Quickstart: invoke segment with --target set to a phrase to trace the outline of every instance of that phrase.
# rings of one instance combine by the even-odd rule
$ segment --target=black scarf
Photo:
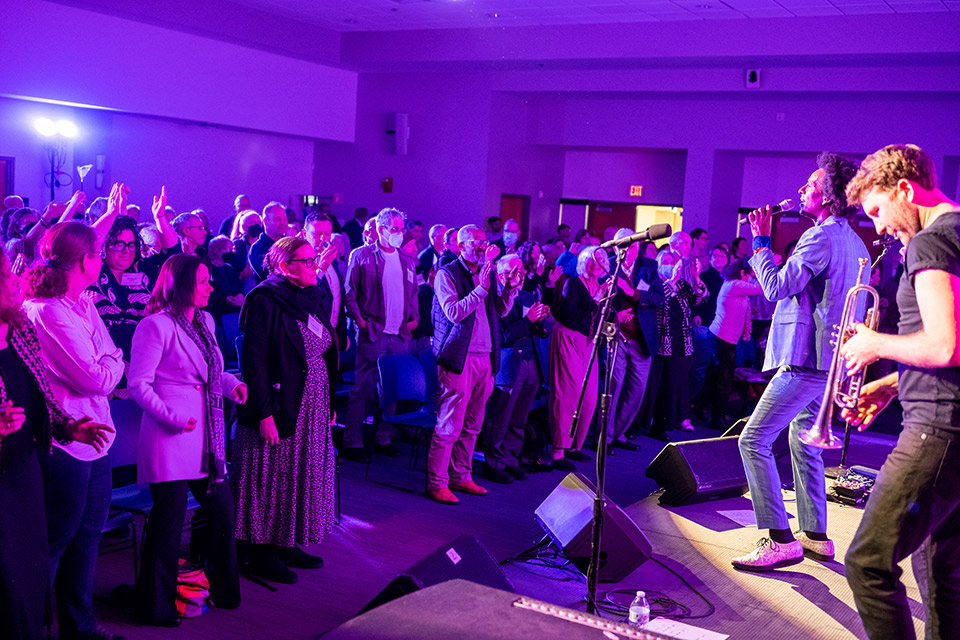
[[[323,315],[321,304],[322,293],[317,285],[312,285],[302,288],[290,282],[284,277],[272,274],[252,291],[251,296],[257,293],[272,298],[284,312],[289,314],[303,323],[307,323],[309,314],[321,319]],[[245,304],[241,310],[240,325],[245,326],[247,308]]]

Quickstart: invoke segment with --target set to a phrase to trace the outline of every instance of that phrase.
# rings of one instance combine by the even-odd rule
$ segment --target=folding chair
[[[380,377],[379,390],[379,404],[374,421],[375,431],[381,422],[400,427],[417,429],[417,441],[411,449],[409,461],[410,468],[417,468],[420,447],[424,445],[424,435],[431,432],[436,424],[437,415],[424,408],[428,401],[426,378],[422,365],[416,357],[406,354],[382,355],[378,360],[378,368]],[[403,401],[419,403],[418,409],[403,413],[396,413],[395,409],[398,403]],[[409,491],[406,487],[379,482],[378,484]],[[369,479],[369,473],[373,457],[367,465],[365,478]],[[423,484],[426,490],[426,473]]]

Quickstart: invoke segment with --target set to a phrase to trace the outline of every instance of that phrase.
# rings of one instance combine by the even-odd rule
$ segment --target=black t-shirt
[[[960,211],[940,215],[929,227],[922,230],[908,242],[904,271],[897,296],[897,301],[900,312],[899,335],[907,335],[924,329],[918,306],[915,287],[915,276],[921,270],[936,269],[960,277]],[[960,433],[960,367],[940,368],[926,368],[899,364],[899,398],[904,409],[904,424],[931,426]]]

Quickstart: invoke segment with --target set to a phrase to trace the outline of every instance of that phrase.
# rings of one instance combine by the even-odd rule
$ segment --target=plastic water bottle
[[[645,595],[645,591],[637,591],[636,596],[629,608],[628,625],[643,628],[650,620],[650,608]]]

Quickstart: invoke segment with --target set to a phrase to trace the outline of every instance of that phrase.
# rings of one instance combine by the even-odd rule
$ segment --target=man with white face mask
[[[397,209],[385,208],[376,215],[377,242],[354,250],[351,254],[346,280],[346,310],[357,326],[357,347],[354,385],[349,396],[345,420],[345,429],[341,453],[348,459],[359,462],[369,461],[369,454],[364,450],[363,424],[373,405],[378,377],[377,360],[381,355],[407,353],[412,330],[418,325],[419,311],[417,298],[416,259],[398,250],[403,241],[405,215]],[[376,435],[375,449],[378,454],[396,457],[401,453],[391,442],[391,429],[382,423]]]
[[[521,231],[519,223],[515,220],[511,218],[506,220],[503,224],[503,234],[501,238],[491,243],[493,246],[497,246],[500,251],[500,256],[504,256],[516,253],[519,242],[519,236]]]

